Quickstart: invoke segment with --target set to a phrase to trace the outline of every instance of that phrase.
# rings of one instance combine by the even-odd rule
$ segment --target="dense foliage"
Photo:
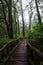
[[[2,45],[4,45],[12,39],[6,38],[0,38],[0,48],[4,46]]]
[[[29,29],[29,33],[28,34],[30,39],[38,40],[43,39],[43,25],[38,24],[35,26],[30,30]]]
[[[28,33],[30,41],[31,44],[36,46],[36,47],[42,51],[43,51],[43,23],[42,25],[38,24],[35,25],[37,26],[34,26],[31,30],[30,29]]]

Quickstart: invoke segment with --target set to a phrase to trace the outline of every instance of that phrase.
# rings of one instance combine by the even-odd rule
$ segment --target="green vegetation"
[[[23,38],[23,35],[22,34],[18,35],[20,34],[14,34],[14,38],[17,39]]]
[[[43,63],[42,61],[40,65],[43,65]]]
[[[12,39],[6,38],[0,38],[0,48],[4,46],[2,45],[4,45]]]
[[[0,38],[0,48],[4,46],[2,45],[4,45],[10,41],[11,40],[13,39],[11,39],[7,37],[7,39],[5,36],[4,38]],[[16,34],[16,36],[14,33],[14,39],[20,39],[24,37],[21,35]]]
[[[30,39],[39,40],[42,38],[43,38],[43,25],[38,24],[35,26],[30,30],[29,29],[29,33],[28,34]]]
[[[37,26],[35,26],[30,30],[29,30],[28,34],[29,36],[30,42],[32,45],[36,45],[34,46],[42,51],[43,51],[43,23],[42,25],[38,24],[35,25]]]

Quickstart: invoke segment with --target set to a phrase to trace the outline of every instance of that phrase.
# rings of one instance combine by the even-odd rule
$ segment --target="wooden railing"
[[[3,46],[0,50],[0,63],[6,62],[11,53],[15,50],[18,44],[19,40],[15,40],[17,39],[13,40]]]
[[[29,55],[28,55],[30,59],[34,62],[34,65],[39,65],[42,60],[43,62],[43,53],[39,50],[30,44],[28,43],[27,47],[28,45],[28,51]]]

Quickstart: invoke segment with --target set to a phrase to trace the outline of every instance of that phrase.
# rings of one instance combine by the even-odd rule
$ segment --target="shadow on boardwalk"
[[[10,57],[8,60],[9,61],[5,64],[8,65],[29,65],[27,59],[27,41],[28,40],[24,39],[16,50]]]

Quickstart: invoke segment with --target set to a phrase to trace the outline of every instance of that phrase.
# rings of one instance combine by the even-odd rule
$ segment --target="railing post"
[[[8,44],[6,47],[7,57],[9,54]]]
[[[1,59],[1,50],[0,52],[0,61]]]

